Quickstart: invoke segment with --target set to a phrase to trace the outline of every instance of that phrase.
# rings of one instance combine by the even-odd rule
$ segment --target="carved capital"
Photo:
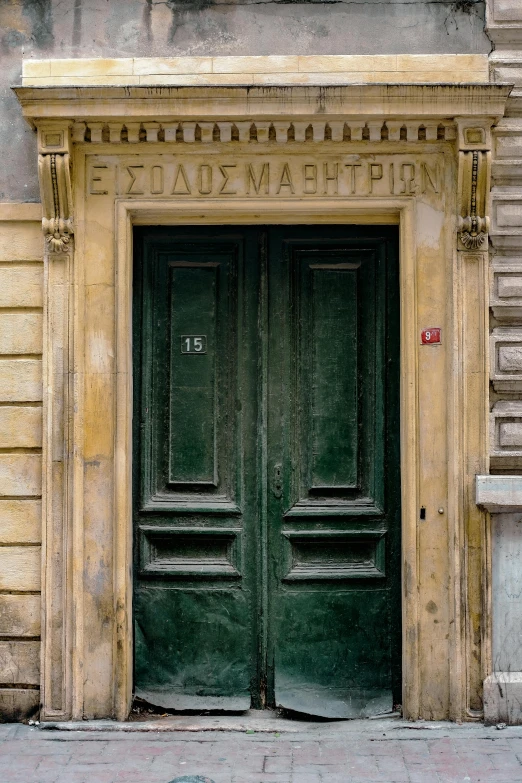
[[[489,216],[486,214],[489,188],[489,177],[490,153],[486,151],[472,150],[474,151],[460,151],[459,156],[459,173],[460,185],[459,189],[460,203],[460,213],[458,219],[459,242],[463,249],[473,251],[486,248],[489,228]]]
[[[39,150],[38,169],[43,212],[42,227],[48,249],[52,253],[61,253],[68,252],[71,246],[71,240],[74,232],[69,145],[70,130],[68,126],[44,126],[38,128]]]
[[[457,120],[459,151],[459,207],[457,228],[458,232],[459,249],[469,251],[486,250],[489,228],[489,218],[487,211],[490,177],[491,121],[473,121],[467,120]]]

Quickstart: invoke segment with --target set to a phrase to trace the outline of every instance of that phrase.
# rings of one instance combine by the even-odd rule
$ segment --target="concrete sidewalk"
[[[184,776],[201,776],[217,783],[368,783],[522,783],[522,727],[486,728],[479,724],[411,723],[396,719],[318,723],[297,722],[248,714],[237,718],[167,718],[140,723],[116,724],[101,722],[70,725],[65,730],[19,725],[0,725],[0,783],[166,783]]]

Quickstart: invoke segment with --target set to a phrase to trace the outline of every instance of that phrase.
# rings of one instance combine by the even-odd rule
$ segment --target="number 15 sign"
[[[205,354],[207,351],[207,339],[206,335],[181,335],[181,354]]]

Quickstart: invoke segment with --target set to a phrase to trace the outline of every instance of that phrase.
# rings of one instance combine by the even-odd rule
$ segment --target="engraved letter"
[[[421,171],[422,193],[424,193],[428,190],[428,184],[432,189],[434,193],[439,193],[438,170],[436,165],[434,169],[430,169],[424,161],[421,165]]]
[[[415,163],[407,163],[401,164],[400,171],[400,178],[403,182],[403,186],[401,189],[401,193],[407,195],[414,195],[416,191],[415,172]]]
[[[369,192],[373,194],[373,182],[383,179],[383,168],[382,164],[378,163],[369,163]]]
[[[247,194],[250,195],[251,191],[251,185],[252,185],[257,196],[259,195],[262,184],[264,183],[264,193],[269,194],[269,163],[264,163],[262,166],[260,175],[256,183],[254,170],[252,164],[248,164],[247,169]]]
[[[212,166],[208,164],[203,164],[200,166],[199,179],[199,193],[202,195],[209,195],[212,191],[212,185],[213,175]]]
[[[333,181],[334,185],[334,190],[333,195],[338,195],[338,163],[333,163],[333,174],[329,174],[328,170],[329,164],[325,161],[323,165],[324,177],[324,194],[327,195],[328,193],[328,183]]]
[[[151,194],[158,195],[163,193],[164,189],[164,175],[163,166],[159,165],[155,165],[151,167],[150,186],[150,190]]]
[[[304,164],[304,194],[313,194],[317,193],[317,168],[316,164]]]
[[[143,165],[135,165],[131,166],[126,166],[127,170],[131,178],[130,184],[125,194],[142,194],[145,192],[143,190],[138,188],[134,189],[134,185],[136,184],[137,180],[137,175],[143,171],[144,167]],[[137,170],[137,174],[134,173],[134,170]]]
[[[90,189],[89,191],[91,195],[107,195],[108,191],[103,189],[103,186],[95,185],[95,183],[102,183],[102,176],[95,176],[94,174],[96,170],[108,169],[107,165],[99,165],[93,165],[91,174]]]
[[[288,163],[285,163],[282,172],[277,193],[278,195],[283,187],[288,187],[293,195],[295,192]]]
[[[350,193],[351,195],[355,194],[356,190],[356,168],[360,168],[363,164],[345,164],[345,168],[349,169],[350,175]]]
[[[236,168],[236,164],[227,164],[225,165],[220,165],[219,168],[221,173],[224,178],[224,181],[219,191],[220,194],[228,195],[232,195],[236,194],[236,190],[230,191],[225,189],[227,186],[228,181],[231,175],[227,173],[226,169]]]
[[[179,164],[174,180],[174,185],[172,191],[172,195],[186,195],[191,194],[191,191],[189,183],[183,164]],[[178,189],[180,185],[182,189]]]

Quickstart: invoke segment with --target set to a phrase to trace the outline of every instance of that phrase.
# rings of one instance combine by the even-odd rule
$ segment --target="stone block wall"
[[[16,721],[35,715],[39,709],[41,538],[42,359],[43,273],[41,219],[40,204],[0,204],[0,717],[5,721]]]
[[[489,485],[489,500],[483,503],[492,510],[492,675],[486,679],[484,688],[485,716],[488,722],[522,723],[522,663],[520,642],[522,631],[520,604],[522,593],[522,572],[520,558],[522,546],[522,5],[519,0],[488,0],[487,27],[494,49],[490,57],[490,80],[497,83],[514,84],[514,88],[508,101],[506,114],[494,130],[491,205],[491,231],[492,251],[490,300],[492,324],[490,347],[491,376],[490,471],[499,477],[484,478],[483,489]],[[500,494],[494,492],[496,484],[503,489]],[[482,492],[479,479],[479,503]]]

